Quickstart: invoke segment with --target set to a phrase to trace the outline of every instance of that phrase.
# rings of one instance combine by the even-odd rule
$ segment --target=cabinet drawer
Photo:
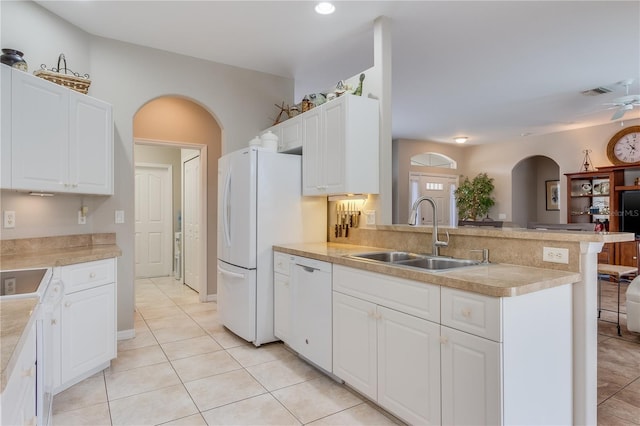
[[[337,291],[415,316],[435,322],[440,322],[440,287],[432,284],[423,283],[338,265],[334,265],[333,274],[333,289]]]
[[[100,260],[61,267],[61,277],[64,284],[65,294],[69,294],[74,292],[91,288],[110,283],[115,282],[115,259]]]
[[[441,323],[452,328],[499,342],[502,341],[501,319],[502,315],[502,308],[501,299],[449,288],[441,288]]]
[[[290,274],[290,255],[284,253],[278,252],[274,252],[274,272],[289,276]]]

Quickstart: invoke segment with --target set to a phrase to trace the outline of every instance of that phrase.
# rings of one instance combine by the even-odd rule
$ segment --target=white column
[[[391,84],[392,72],[391,24],[389,18],[381,16],[374,19],[374,69],[380,74],[381,92],[379,96],[380,113],[379,150],[379,199],[377,224],[392,224],[392,131],[391,127],[392,117]]]
[[[602,249],[603,243],[597,243],[581,242],[580,267],[581,281],[573,284],[573,394],[573,424],[580,425],[597,425],[597,332],[598,328],[597,317],[597,255]]]

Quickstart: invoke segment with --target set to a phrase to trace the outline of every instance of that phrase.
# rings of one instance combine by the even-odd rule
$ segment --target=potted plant
[[[494,189],[493,178],[489,178],[486,173],[481,173],[471,180],[465,176],[460,185],[455,191],[456,201],[460,222],[469,221],[476,221],[476,218],[486,216],[491,207],[495,204],[495,200],[491,195]],[[487,215],[487,220],[492,221]]]

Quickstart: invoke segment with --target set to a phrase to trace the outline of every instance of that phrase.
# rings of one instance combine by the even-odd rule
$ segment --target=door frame
[[[169,223],[164,225],[170,229],[168,229],[167,236],[168,241],[162,243],[167,245],[168,253],[173,253],[173,219],[174,221],[173,212],[173,166],[170,164],[138,162],[134,162],[134,170],[137,171],[138,167],[145,168],[160,169],[158,170],[166,171],[169,175],[168,199],[168,203],[162,206],[165,211],[170,219]],[[173,267],[173,256],[169,255],[167,259],[171,275]],[[134,225],[134,233],[135,231],[135,223]],[[135,277],[135,270],[134,275]]]
[[[205,237],[200,239],[200,244],[199,249],[201,257],[201,261],[199,267],[199,281],[198,286],[199,290],[199,302],[215,301],[217,299],[215,294],[209,297],[207,286],[208,261],[207,246],[208,235],[207,212],[207,145],[203,144],[175,141],[134,138],[134,144],[167,147],[183,149],[191,149],[200,151],[200,176],[199,215],[198,219],[201,225],[200,229],[201,233]]]

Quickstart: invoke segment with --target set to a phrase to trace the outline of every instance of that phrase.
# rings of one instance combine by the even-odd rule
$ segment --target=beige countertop
[[[21,339],[25,331],[35,320],[35,316],[32,315],[37,306],[39,301],[37,297],[30,297],[32,298],[12,299],[0,301],[0,392],[4,391],[8,379],[17,361],[18,355],[21,350],[24,343]]]
[[[117,257],[121,255],[121,250],[115,243],[115,234],[83,234],[78,235],[10,240],[1,240],[0,269],[5,270],[62,266]],[[38,298],[26,298],[22,299],[10,299],[0,301],[0,365],[1,369],[0,384],[3,390],[15,364],[17,355],[21,349],[21,338],[27,328],[34,320],[33,311],[38,305]]]
[[[312,258],[319,260],[407,279],[464,290],[495,297],[505,297],[516,296],[576,282],[581,278],[579,273],[507,264],[484,264],[447,271],[439,272],[433,272],[345,257],[350,254],[389,250],[380,248],[336,243],[310,243],[308,244],[291,244],[274,246],[275,251]]]

